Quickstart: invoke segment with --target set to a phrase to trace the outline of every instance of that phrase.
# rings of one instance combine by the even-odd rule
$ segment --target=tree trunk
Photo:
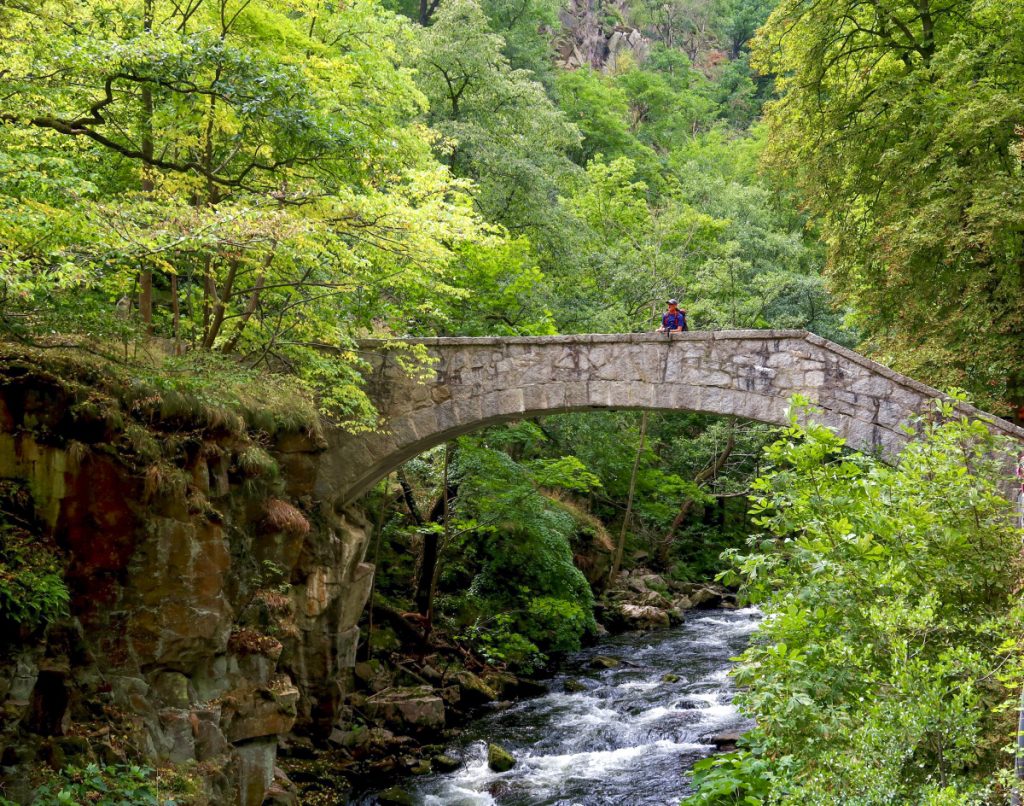
[[[609,574],[609,585],[613,584],[620,570],[624,551],[625,537],[632,513],[636,482],[640,462],[645,445],[646,433],[648,421],[648,412],[644,411],[641,418],[640,429],[640,439],[632,469],[627,499],[627,504],[613,561]]]
[[[686,520],[695,503],[693,498],[688,497],[682,503],[678,512],[669,528],[658,544],[658,560],[663,566],[667,564],[669,547],[674,540],[677,531]],[[695,485],[699,487],[719,473],[728,459],[734,447],[735,441],[734,432],[730,431],[726,444],[722,452],[697,473],[693,480]]]
[[[380,506],[374,532],[373,573],[370,590],[367,601],[368,613],[367,635],[364,647],[365,657],[370,659],[372,647],[372,637],[374,622],[374,598],[378,573],[378,565],[387,505],[390,474],[384,480]]]
[[[213,313],[202,345],[204,350],[212,350],[224,320],[228,302],[232,294],[235,280],[240,264],[240,260],[234,259],[230,262],[230,266],[223,287],[219,293],[213,287]]]
[[[433,606],[439,555],[442,537],[446,543],[450,535],[450,510],[449,483],[451,448],[447,442],[444,449],[444,458],[442,488],[442,515],[443,533],[432,530],[424,533],[414,600],[419,614],[423,617],[424,642],[427,641],[432,628]]]
[[[1024,784],[1024,688],[1022,688],[1019,704],[1017,734],[1015,745],[1015,776],[1017,783],[1011,794],[1011,806],[1021,806],[1022,802],[1021,795]]]
[[[141,92],[142,107],[140,147],[143,162],[142,169],[141,189],[146,193],[152,192],[155,186],[148,166],[152,163],[154,154],[153,127],[154,106],[151,87],[143,82]],[[147,333],[152,333],[153,293],[153,276],[151,268],[144,268],[140,271],[139,282],[139,313]],[[146,33],[152,32],[153,16],[153,0],[145,0],[143,12],[143,27]]]
[[[175,355],[181,355],[180,332],[180,304],[178,296],[178,279],[177,274],[172,274],[170,279],[171,287],[170,289],[173,321],[172,328],[174,343],[174,351]]]
[[[403,469],[397,470],[397,479],[401,488],[403,500],[416,526],[421,527],[425,524],[414,496],[412,488]]]

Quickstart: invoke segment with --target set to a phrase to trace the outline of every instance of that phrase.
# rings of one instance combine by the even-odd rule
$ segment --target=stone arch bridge
[[[899,426],[943,394],[812,333],[796,330],[746,330],[656,334],[579,335],[544,337],[426,338],[404,342],[424,345],[435,362],[426,380],[417,380],[402,368],[394,342],[364,341],[361,354],[369,363],[368,390],[385,423],[381,432],[352,434],[337,430],[329,433],[317,480],[319,499],[347,504],[407,459],[442,442],[487,425],[538,415],[600,409],[681,410],[739,417],[782,426],[785,422],[790,397],[800,392],[823,410],[820,419],[844,437],[852,448],[892,454],[908,439]],[[992,430],[1024,441],[1024,429],[964,405],[964,413],[986,418]]]

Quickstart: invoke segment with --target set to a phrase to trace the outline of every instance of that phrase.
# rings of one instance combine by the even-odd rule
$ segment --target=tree
[[[474,180],[477,189],[474,198],[478,210],[487,220],[504,225],[515,235],[526,235],[539,246],[556,236],[558,217],[551,204],[560,182],[574,170],[565,153],[578,142],[578,133],[548,98],[543,88],[528,71],[512,68],[503,52],[503,37],[491,32],[486,15],[477,0],[449,0],[442,5],[429,28],[421,30],[418,83],[430,102],[429,123],[445,138],[437,144],[439,152],[456,175]]]
[[[587,269],[575,279],[577,299],[595,299],[588,328],[601,332],[649,327],[656,310],[666,296],[679,295],[705,260],[720,249],[718,237],[726,223],[698,211],[677,196],[663,196],[654,204],[648,204],[646,182],[634,181],[635,163],[623,157],[607,163],[598,157],[587,166],[587,182],[566,203],[587,227],[590,246]]]
[[[769,165],[793,176],[828,245],[828,272],[840,298],[853,306],[874,355],[906,372],[938,384],[955,384],[974,391],[982,404],[1005,412],[1024,404],[1024,276],[1019,269],[1024,259],[1024,199],[1019,126],[1024,114],[1024,8],[1013,2],[988,3],[915,1],[808,3],[785,0],[774,11],[755,43],[756,67],[777,74],[780,98],[768,106]]]
[[[1000,749],[1012,732],[1016,715],[999,706],[1014,703],[1020,680],[1019,534],[1011,527],[1011,505],[1000,486],[1006,448],[983,424],[957,415],[953,403],[939,403],[892,466],[846,450],[842,439],[813,421],[814,411],[798,405],[791,414],[791,425],[765,453],[771,468],[755,482],[754,521],[761,532],[748,540],[749,552],[733,551],[734,577],[767,614],[756,641],[744,652],[735,678],[745,689],[738,702],[758,723],[754,752],[764,763],[744,766],[772,790],[767,802],[790,804],[978,803],[992,798],[992,776],[1007,759]],[[725,779],[708,774],[708,795]],[[697,795],[693,804],[722,802]],[[721,772],[735,775],[742,765]]]
[[[409,26],[368,1],[297,10],[291,2],[215,0],[63,3],[4,6],[4,26],[12,54],[0,76],[3,92],[0,197],[11,213],[0,226],[1,317],[6,330],[27,339],[53,330],[96,342],[124,328],[114,315],[114,301],[137,297],[144,324],[196,353],[215,351],[240,356],[251,366],[287,368],[324,392],[325,409],[365,419],[371,416],[354,371],[350,334],[379,318],[398,329],[410,308],[458,291],[446,280],[457,249],[483,236],[466,187],[433,157],[434,135],[415,121],[425,103],[401,57],[411,40]]]

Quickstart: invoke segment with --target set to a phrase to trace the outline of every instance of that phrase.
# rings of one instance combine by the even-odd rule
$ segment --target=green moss
[[[122,360],[71,349],[42,350],[0,341],[0,386],[35,383],[58,390],[70,399],[74,420],[104,421],[110,431],[125,429],[129,419],[157,431],[162,423],[240,435],[249,432],[263,432],[269,435],[290,432],[318,433],[320,426],[316,401],[308,388],[296,378],[249,369],[226,357],[204,354],[183,356],[151,355]]]

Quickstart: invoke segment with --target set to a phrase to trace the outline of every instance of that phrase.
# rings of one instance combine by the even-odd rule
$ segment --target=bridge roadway
[[[546,337],[457,337],[361,342],[361,354],[370,366],[366,387],[384,422],[379,432],[352,434],[338,428],[329,432],[316,483],[318,499],[346,504],[404,461],[440,443],[484,426],[531,416],[587,410],[637,409],[704,412],[784,425],[791,396],[802,393],[823,411],[818,419],[841,434],[852,448],[892,455],[909,439],[900,427],[915,414],[927,410],[942,393],[812,333],[798,330],[744,330],[656,334],[573,335]],[[414,378],[397,359],[406,344],[422,344],[434,361],[425,380]],[[1024,429],[963,404],[962,413],[987,420],[992,431],[1024,441]]]

